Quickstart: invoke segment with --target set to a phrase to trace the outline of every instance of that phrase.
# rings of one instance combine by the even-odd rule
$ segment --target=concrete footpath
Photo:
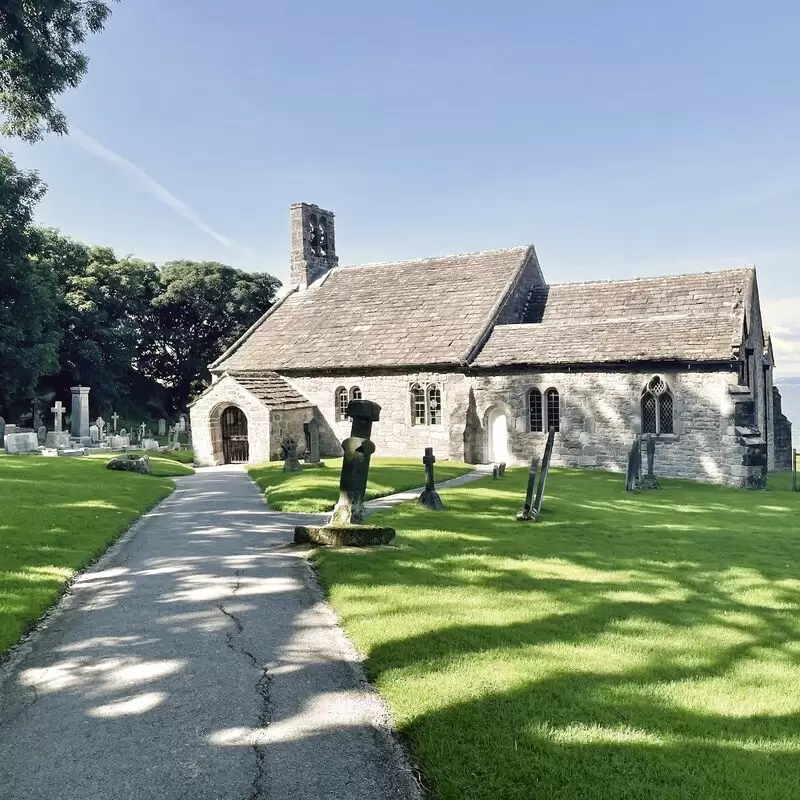
[[[404,800],[419,797],[413,776],[389,730],[384,705],[363,679],[356,655],[318,591],[301,550],[289,544],[294,524],[322,517],[268,511],[259,492],[241,467],[200,470],[196,475],[178,479],[176,492],[137,524],[133,534],[75,583],[58,612],[17,656],[0,669],[0,797],[4,800],[157,800],[313,800]]]

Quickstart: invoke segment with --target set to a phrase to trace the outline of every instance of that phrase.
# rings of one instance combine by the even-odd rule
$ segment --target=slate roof
[[[309,407],[313,405],[310,401],[276,373],[269,371],[241,372],[228,370],[228,375],[263,402],[270,408],[277,409],[288,409]]]
[[[479,367],[523,364],[534,365],[612,363],[667,360],[686,361],[721,361],[731,359],[742,338],[745,304],[750,302],[749,287],[756,278],[753,268],[628,280],[550,285],[530,292],[524,324],[497,325],[473,364]]]
[[[305,291],[292,293],[277,305],[211,367],[216,370],[297,370],[358,369],[381,367],[463,365],[491,325],[502,298],[533,250],[527,246],[508,249],[335,269]]]

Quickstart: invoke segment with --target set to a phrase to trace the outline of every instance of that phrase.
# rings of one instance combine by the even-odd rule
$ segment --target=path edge
[[[52,606],[42,614],[29,632],[24,635],[16,644],[12,646],[5,656],[0,657],[0,690],[4,690],[6,684],[16,672],[20,664],[29,656],[40,639],[65,613],[72,609],[77,602],[73,587],[84,576],[104,569],[136,535],[149,519],[157,513],[162,506],[173,498],[176,492],[182,490],[178,480],[192,476],[178,476],[172,479],[175,484],[173,491],[138,518],[100,555],[87,563],[83,569],[79,571],[67,581],[60,596]]]

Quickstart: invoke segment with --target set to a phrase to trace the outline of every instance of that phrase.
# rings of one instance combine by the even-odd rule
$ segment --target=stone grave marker
[[[297,441],[292,435],[285,437],[281,445],[285,459],[283,467],[283,472],[298,472],[302,471],[302,467],[299,462],[297,455]]]
[[[534,503],[534,522],[540,518],[544,494],[554,444],[555,430],[551,425],[549,431],[541,466],[541,471],[537,486]]]
[[[94,424],[89,427],[89,436],[92,443],[99,443],[100,439],[100,434],[98,426]]]
[[[101,416],[96,419],[95,424],[98,428],[100,441],[102,441],[106,435],[105,432],[106,422]]]
[[[70,389],[72,396],[71,425],[71,433],[75,439],[90,437],[89,404],[89,397],[90,387],[76,386]]]
[[[34,397],[32,401],[32,426],[38,433],[38,429],[44,425],[44,422],[41,416],[40,409],[40,398]],[[45,429],[45,435],[46,433],[46,427]]]
[[[492,469],[492,474],[493,480],[495,480],[499,479],[500,475],[499,470],[499,465],[495,464],[493,464]]]
[[[119,416],[115,411],[111,416],[113,427],[112,429],[114,433],[116,433],[118,424]]]
[[[5,445],[6,453],[11,454],[39,453],[39,442],[36,432],[22,432],[18,433],[5,434]]]
[[[516,518],[519,521],[530,521],[534,520],[534,515],[533,504],[536,481],[539,465],[539,458],[534,456],[532,459],[530,469],[526,493],[525,503],[522,509],[517,513]]]
[[[4,418],[0,417],[0,448],[4,447],[4,441],[6,425]]]
[[[501,462],[498,466],[498,473],[500,478],[504,477],[505,472],[506,468],[506,464],[505,462]]]
[[[418,499],[418,503],[432,510],[446,510],[435,487],[434,466],[436,459],[433,453],[433,447],[426,447],[423,459],[423,464],[425,465],[426,481],[425,487]]]
[[[372,401],[360,399],[350,401],[346,410],[347,416],[351,421],[351,435],[341,443],[344,453],[339,487],[340,494],[329,523],[322,526],[296,526],[294,539],[296,543],[312,543],[336,546],[363,546],[389,543],[396,533],[393,528],[364,524],[364,500],[371,456],[375,451],[375,445],[370,439],[372,424],[379,420],[381,406]]]
[[[163,437],[166,433],[166,419],[161,417],[158,421],[158,435]]]
[[[37,429],[37,437],[39,445],[45,445],[47,437],[47,429],[44,425],[40,425]]]
[[[127,429],[123,428],[119,430],[119,435],[123,436],[127,435]]]
[[[139,436],[140,440],[144,440],[146,436],[147,430],[146,422],[145,424],[143,421],[139,427]]]
[[[319,424],[317,419],[313,418],[308,422],[304,424],[304,429],[306,440],[306,451],[304,457],[305,463],[311,465],[318,465],[320,461]]]
[[[792,489],[795,493],[798,491],[797,468],[797,450],[793,448],[792,453]]]
[[[181,432],[185,432],[188,427],[188,420],[186,414],[181,414],[178,420],[178,424]]]
[[[626,482],[626,491],[633,492],[638,488],[640,482],[641,468],[641,445],[639,437],[636,436],[629,451],[628,460]]]
[[[54,416],[54,426],[53,433],[61,433],[63,430],[63,417],[67,411],[61,402],[62,401],[56,401],[51,409],[50,409]]]
[[[654,468],[655,448],[656,442],[654,436],[648,435],[646,446],[647,466],[647,472],[640,482],[640,487],[646,489],[656,489],[660,488],[659,483],[654,473]]]
[[[144,437],[141,443],[142,449],[147,451],[156,450],[159,448],[159,444],[158,440],[151,438]]]

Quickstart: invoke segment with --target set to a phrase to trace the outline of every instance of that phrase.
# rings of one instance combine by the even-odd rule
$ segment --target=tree
[[[65,115],[55,106],[55,97],[67,89],[78,85],[86,71],[88,60],[79,48],[89,34],[102,30],[111,8],[101,0],[1,0],[0,5],[0,110],[5,118],[0,132],[8,136],[17,136],[29,141],[40,140],[46,131],[62,134],[68,132]]]
[[[158,285],[158,270],[153,264],[129,257],[119,260],[110,248],[88,246],[70,239],[51,229],[36,230],[38,261],[47,264],[57,278],[61,292],[57,325],[63,334],[59,355],[59,371],[48,382],[61,395],[76,383],[92,386],[93,403],[99,408],[144,407],[147,398],[135,397],[134,387],[141,388],[142,382],[135,370],[144,337],[143,332],[151,319],[151,303]]]
[[[7,411],[32,394],[40,377],[57,368],[56,351],[59,335],[56,323],[57,287],[55,277],[50,267],[30,257],[35,246],[31,226],[33,208],[44,192],[44,186],[35,173],[19,171],[10,157],[0,151],[0,405]]]
[[[192,394],[200,390],[209,376],[207,365],[217,357],[273,304],[280,281],[266,273],[249,273],[215,262],[176,261],[166,264],[160,273],[158,291],[152,302],[153,323],[150,327],[151,334],[145,346],[140,363],[141,371],[172,389],[175,410],[182,410]]]

